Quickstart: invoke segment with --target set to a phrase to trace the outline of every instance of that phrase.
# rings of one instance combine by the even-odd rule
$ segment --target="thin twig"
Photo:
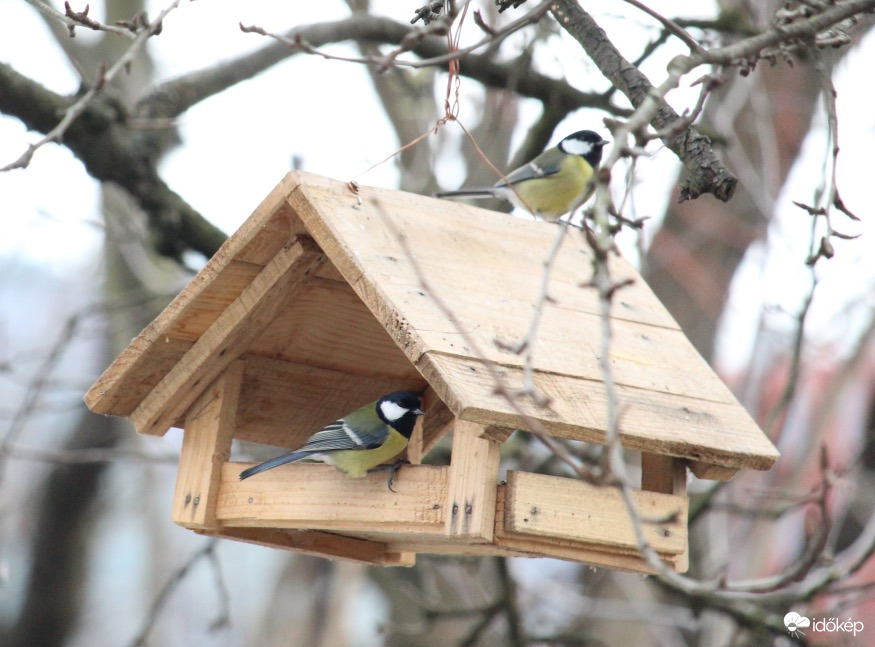
[[[37,370],[0,443],[0,483],[2,483],[8,458],[15,443],[24,429],[25,425],[33,412],[44,390],[50,379],[50,375],[60,361],[70,342],[76,333],[80,320],[79,316],[75,315],[68,318],[50,350]]]
[[[467,47],[439,56],[419,60],[407,59],[398,59],[399,55],[413,48],[421,39],[439,32],[438,26],[442,25],[442,18],[409,34],[400,47],[384,56],[347,57],[327,53],[312,46],[301,38],[291,38],[265,30],[257,26],[244,26],[241,22],[240,29],[245,33],[256,33],[282,42],[299,51],[332,60],[376,66],[378,70],[385,70],[392,66],[419,68],[442,65],[451,61],[457,60],[487,45],[493,45],[526,26],[538,22],[549,10],[553,0],[546,0],[529,13]]]
[[[535,309],[530,322],[529,328],[525,336],[512,350],[518,354],[524,353],[524,365],[523,370],[524,380],[523,385],[524,391],[537,402],[546,404],[550,402],[538,393],[534,384],[534,368],[533,361],[537,335],[538,330],[543,311],[549,298],[549,284],[553,268],[563,241],[568,230],[570,218],[558,222],[558,231],[553,243],[546,257],[542,263],[543,267],[539,292],[533,305]]]
[[[18,168],[27,168],[36,150],[51,142],[59,142],[69,127],[85,110],[94,98],[130,64],[151,36],[161,29],[163,18],[178,6],[180,0],[174,0],[149,25],[137,34],[135,39],[125,52],[111,67],[101,74],[98,82],[67,108],[62,118],[56,126],[40,140],[28,146],[27,150],[15,161],[1,168],[0,173]]]
[[[646,5],[636,0],[622,0],[635,7],[654,18],[662,24],[666,31],[674,35],[687,45],[693,54],[703,54],[705,50],[689,33],[676,23],[669,18],[665,17]]]
[[[817,281],[812,267],[810,271],[811,279],[811,285],[796,319],[796,325],[791,352],[790,372],[782,393],[766,417],[764,426],[769,436],[775,438],[777,430],[774,428],[778,420],[792,401],[796,391],[801,373],[802,353],[802,348],[805,337],[805,324],[814,298]]]
[[[185,563],[172,573],[170,577],[154,599],[141,628],[131,642],[131,647],[142,647],[147,644],[148,637],[160,614],[172,594],[196,564],[205,557],[214,568],[221,606],[217,620],[211,623],[211,627],[215,626],[222,627],[228,625],[228,593],[218,567],[214,551],[218,543],[217,538],[208,538],[200,549],[193,554]]]
[[[504,398],[512,409],[524,423],[525,428],[555,453],[560,460],[568,465],[579,478],[591,482],[595,479],[593,473],[578,462],[570,453],[558,445],[540,421],[527,414],[518,403],[519,393],[508,385],[497,366],[482,350],[476,340],[458,318],[454,312],[432,288],[402,232],[395,226],[389,214],[377,201],[375,205],[382,216],[395,232],[397,242],[402,251],[409,260],[421,289],[427,294],[470,348],[473,355],[481,359],[483,367],[488,373],[494,384],[493,393]]]
[[[68,29],[72,38],[76,35],[74,31],[76,27],[85,27],[93,30],[97,30],[120,35],[133,40],[136,39],[136,34],[127,28],[103,24],[87,17],[88,7],[82,12],[74,12],[70,7],[69,3],[65,3],[68,13],[66,14],[60,12],[40,0],[25,0],[33,7],[45,15],[64,24]]]

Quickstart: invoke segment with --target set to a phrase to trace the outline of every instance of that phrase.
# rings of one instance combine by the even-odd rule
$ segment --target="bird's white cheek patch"
[[[393,402],[387,400],[381,403],[380,406],[382,413],[385,419],[391,421],[396,421],[408,413],[408,409],[404,408]]]
[[[592,143],[575,139],[571,139],[562,143],[562,148],[564,152],[574,155],[588,155],[592,150]]]

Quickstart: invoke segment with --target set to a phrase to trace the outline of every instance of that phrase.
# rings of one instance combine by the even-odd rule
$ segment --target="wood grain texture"
[[[300,180],[288,203],[340,273],[453,412],[464,419],[511,428],[524,426],[522,418],[498,402],[491,379],[465,374],[470,367],[491,359],[509,376],[509,391],[520,390],[523,357],[507,348],[524,336],[540,286],[543,258],[556,236],[556,227],[444,201],[385,190],[362,188],[358,207],[345,185]],[[611,355],[613,374],[625,406],[621,414],[625,445],[644,451],[669,454],[723,467],[768,469],[778,457],[777,452],[727,388],[695,350],[647,286],[622,258],[610,259],[614,280],[631,279],[633,284],[619,293],[612,314],[613,341]],[[594,442],[603,440],[605,427],[599,363],[599,309],[596,294],[584,286],[591,276],[592,257],[585,241],[573,231],[564,241],[554,265],[549,291],[550,301],[544,309],[534,353],[535,384],[546,384],[556,406],[538,417],[549,431]],[[475,359],[472,340],[484,356]],[[447,316],[446,308],[456,315],[458,326]]]
[[[716,465],[706,460],[689,461],[690,470],[698,478],[707,480],[728,481],[732,479],[737,472],[737,468],[723,465]]]
[[[486,429],[481,425],[459,420],[454,424],[451,459],[448,477],[448,494],[445,533],[450,539],[467,543],[488,543],[492,541],[495,522],[495,501],[498,482],[500,443],[485,437]]]
[[[287,244],[225,310],[162,380],[142,401],[129,416],[139,433],[162,435],[183,414],[208,384],[245,351],[249,344],[272,320],[277,310],[284,301],[292,297],[296,288],[305,280],[312,269],[323,257],[308,238],[301,238]]]
[[[726,466],[735,469],[746,467],[768,469],[778,457],[778,453],[744,409],[736,404],[707,402],[661,392],[618,385],[616,389],[620,413],[620,436],[623,445],[629,449],[686,458],[703,463]],[[525,429],[525,422],[506,399],[495,392],[493,378],[485,366],[475,360],[430,353],[421,360],[417,368],[459,418],[483,424]],[[551,400],[548,407],[539,407],[522,397],[517,403],[524,413],[535,419],[550,433],[556,436],[604,444],[607,424],[605,390],[600,382],[542,373],[535,374],[535,383],[540,392]],[[522,383],[522,369],[498,366],[498,371],[509,386]]]
[[[508,529],[505,520],[507,485],[499,486],[497,497],[496,528],[494,543],[499,549],[525,553],[529,556],[546,555],[561,559],[584,562],[589,564],[634,572],[651,573],[656,572],[639,554],[622,551],[614,551],[607,547],[590,545],[575,541],[544,537],[534,537],[530,535],[520,535]],[[678,572],[685,572],[688,567],[687,551],[679,555],[659,554],[663,561]]]
[[[223,465],[216,513],[217,519],[226,526],[333,530],[337,532],[375,531],[408,533],[442,533],[445,521],[444,503],[447,496],[447,468],[421,465],[400,467],[391,492],[388,488],[386,474],[377,472],[358,479],[348,478],[332,466],[312,463],[297,463],[276,468],[242,481],[238,480],[240,472],[253,464],[232,462]]]
[[[248,353],[352,373],[365,377],[371,376],[413,378],[419,377],[418,372],[348,284],[311,277],[301,288],[295,299],[287,302],[274,319],[248,348]]]
[[[238,360],[232,363],[204,392],[194,403],[186,419],[172,512],[173,522],[188,528],[218,528],[218,523],[215,512],[219,487],[221,466],[229,459],[243,371],[243,362]]]
[[[398,390],[422,391],[427,382],[417,374],[413,377],[365,377],[351,373],[248,354],[242,357],[247,361],[237,418],[235,438],[290,449],[298,448],[313,434],[327,424],[387,393]]]
[[[641,454],[641,490],[682,496],[686,496],[687,475],[686,464],[684,460],[662,455],[657,455],[646,453]]]
[[[334,529],[330,531],[302,530],[258,526],[263,520],[246,519],[230,520],[213,534],[275,547],[301,551],[322,556],[389,565],[410,563],[413,553],[486,556],[492,555],[532,557],[552,557],[637,572],[654,572],[642,558],[626,546],[616,547],[584,543],[578,540],[558,537],[536,536],[506,529],[504,520],[506,485],[499,485],[496,490],[494,535],[492,543],[466,543],[448,539],[443,533],[443,521],[433,521],[413,528],[407,525],[387,524],[378,511],[357,514],[356,528]],[[264,497],[285,499],[294,480],[287,471],[288,480],[276,481]],[[311,516],[325,517],[325,521],[311,519],[312,523],[337,525],[332,505],[319,511],[310,503]],[[685,552],[677,555],[661,553],[663,560],[674,569],[681,571],[686,569]],[[443,481],[449,477],[447,468],[418,467],[414,470],[432,469],[431,476]],[[229,478],[235,478],[244,464],[228,463],[222,472]],[[324,471],[327,466],[299,465]],[[587,500],[578,501],[580,509],[586,505]],[[598,526],[602,520],[594,517],[593,524]]]
[[[385,544],[333,533],[307,530],[290,530],[267,528],[240,528],[224,527],[216,530],[196,530],[200,534],[245,542],[271,548],[278,548],[329,559],[342,559],[358,563],[383,566],[402,566],[409,567],[415,565],[415,554],[394,550]]]
[[[614,487],[598,487],[579,480],[513,471],[509,471],[507,479],[504,515],[504,531],[512,534],[573,541],[594,546],[608,547],[614,552],[637,554],[637,543],[631,519],[618,489]],[[687,497],[640,491],[634,491],[635,498],[641,518],[666,520],[659,523],[644,523],[645,538],[659,554],[675,556],[682,554],[686,549]]]
[[[238,266],[233,261],[256,266],[265,266],[295,233],[303,231],[303,227],[287,204],[286,197],[302,178],[289,173],[265,199],[245,222],[222,246],[207,264],[154,321],[145,328],[104,372],[83,398],[87,406],[96,413],[127,417],[168,371],[168,360],[171,356],[177,360],[188,347],[183,342],[169,334],[170,330],[184,325],[192,310],[201,307],[201,298],[228,291],[224,298],[233,300],[243,287],[239,282]]]
[[[423,459],[447,432],[451,431],[452,427],[455,422],[455,416],[431,388],[427,388],[422,395],[422,399],[425,415],[419,418],[418,423],[408,445],[406,452],[406,458],[415,464],[421,464]]]

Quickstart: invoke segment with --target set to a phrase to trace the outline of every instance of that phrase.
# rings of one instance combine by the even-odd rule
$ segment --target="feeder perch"
[[[533,382],[550,403],[540,407],[524,396],[512,404],[496,391],[496,374],[511,392],[523,385],[524,358],[509,347],[527,334],[542,279],[543,260],[558,233],[554,225],[398,191],[362,188],[304,173],[290,173],[172,303],[129,345],[88,392],[85,402],[96,412],[129,418],[141,434],[163,435],[171,426],[185,429],[173,506],[173,521],[196,532],[323,556],[384,565],[410,565],[417,553],[551,557],[649,573],[650,569],[638,550],[632,523],[618,489],[577,480],[511,470],[499,484],[499,449],[514,428],[526,430],[531,419],[551,436],[604,444],[607,398],[599,367],[600,323],[598,296],[584,285],[591,275],[591,252],[580,235],[568,234],[554,265],[533,356]],[[679,572],[687,569],[686,468],[702,478],[725,480],[741,468],[769,469],[779,453],[687,340],[669,314],[625,260],[610,259],[612,277],[634,281],[616,295],[612,311],[611,361],[621,420],[621,443],[641,453],[642,479],[634,498],[645,523],[646,537],[664,561]],[[296,448],[323,425],[388,392],[403,389],[423,393],[425,411],[406,451],[412,465],[400,468],[391,493],[384,473],[353,480],[329,465],[302,463],[282,466],[241,482],[237,476],[252,463],[228,462],[233,438],[276,446],[276,452]],[[420,465],[422,458],[447,431],[452,431],[451,464],[447,466]]]

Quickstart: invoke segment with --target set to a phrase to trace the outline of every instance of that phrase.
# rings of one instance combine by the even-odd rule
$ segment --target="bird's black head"
[[[376,406],[377,415],[387,424],[391,426],[408,439],[412,433],[417,417],[423,414],[421,401],[418,395],[408,392],[401,391],[388,394],[378,400]]]
[[[594,169],[597,168],[601,160],[603,146],[609,142],[593,131],[587,130],[582,130],[574,133],[564,138],[558,145],[559,149],[566,154],[578,155],[584,158]]]

